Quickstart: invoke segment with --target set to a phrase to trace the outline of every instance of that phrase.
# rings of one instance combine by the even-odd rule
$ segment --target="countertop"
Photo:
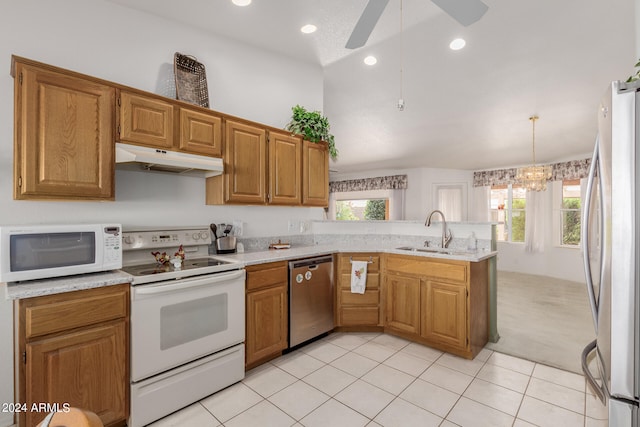
[[[451,250],[453,253],[422,252],[414,251],[401,250],[394,247],[390,248],[384,248],[356,245],[314,245],[312,246],[293,247],[289,249],[284,249],[261,251],[257,251],[233,254],[217,255],[216,256],[230,259],[246,265],[252,265],[279,261],[296,259],[327,254],[340,253],[381,253],[407,255],[418,256],[429,258],[436,258],[474,262],[478,262],[492,257],[497,255],[498,251],[481,251],[471,252]]]
[[[85,274],[47,279],[8,283],[6,287],[6,299],[19,299],[74,291],[101,287],[126,283],[131,283],[133,277],[125,272],[118,270],[108,271],[108,272]]]
[[[242,253],[219,255],[217,257],[233,260],[243,265],[254,265],[280,261],[284,261],[336,253],[381,253],[407,255],[474,262],[478,262],[497,255],[498,251],[485,251],[469,252],[452,250],[450,254],[401,250],[394,247],[385,248],[357,245],[313,245],[307,246],[293,247],[289,249],[255,251]],[[110,272],[87,274],[22,282],[8,283],[6,287],[6,299],[19,299],[60,293],[132,282],[132,276],[120,270],[108,271]]]

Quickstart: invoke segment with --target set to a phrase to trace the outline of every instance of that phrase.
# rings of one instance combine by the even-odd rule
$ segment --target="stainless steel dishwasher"
[[[331,255],[316,257],[289,262],[289,346],[293,347],[334,329],[333,264]]]

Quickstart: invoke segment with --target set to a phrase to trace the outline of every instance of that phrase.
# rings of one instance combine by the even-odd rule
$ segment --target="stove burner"
[[[197,268],[210,267],[227,264],[230,264],[230,262],[209,258],[197,258],[193,259],[186,259],[180,268],[176,269],[169,263],[163,265],[157,264],[147,264],[130,266],[126,266],[121,269],[125,272],[135,276],[146,276],[150,275],[195,269]]]

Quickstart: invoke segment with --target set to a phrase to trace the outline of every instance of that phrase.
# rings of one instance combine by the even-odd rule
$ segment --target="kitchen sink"
[[[399,247],[395,249],[400,250],[411,252],[416,252],[429,253],[451,255],[469,255],[476,254],[476,251],[459,250],[443,248],[416,247],[409,246]]]

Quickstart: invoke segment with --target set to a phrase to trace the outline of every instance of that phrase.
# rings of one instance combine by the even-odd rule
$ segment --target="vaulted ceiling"
[[[476,170],[523,165],[531,162],[532,127],[528,117],[536,113],[540,118],[536,125],[536,159],[540,162],[552,162],[587,157],[591,151],[597,129],[595,115],[599,100],[610,81],[627,77],[634,72],[636,57],[634,0],[536,0],[483,0],[490,8],[481,20],[465,28],[428,0],[403,0],[403,29],[400,33],[400,0],[391,0],[366,45],[354,51],[343,47],[368,0],[255,0],[248,7],[238,7],[225,0],[110,0],[122,5],[144,11],[196,27],[208,32],[321,65],[324,70],[324,114],[329,118],[340,154],[338,161],[331,164],[331,169],[341,172],[387,168],[431,167]],[[449,42],[458,36],[467,40],[466,48],[458,51],[449,50]],[[305,36],[298,29],[309,22],[317,25],[317,32]],[[379,61],[373,66],[364,65],[363,58],[373,54]],[[401,95],[407,106],[400,112],[397,104]]]

